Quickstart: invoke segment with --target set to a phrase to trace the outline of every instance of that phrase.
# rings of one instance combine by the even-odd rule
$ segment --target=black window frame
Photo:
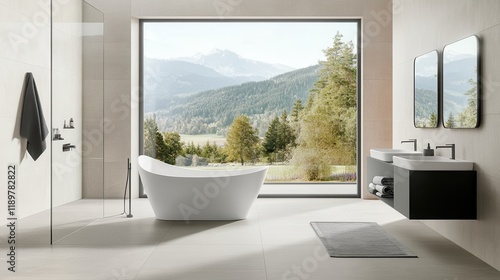
[[[357,178],[356,182],[357,188],[357,194],[278,194],[259,195],[259,198],[361,198],[361,178],[362,174],[361,147],[361,129],[362,125],[361,112],[361,106],[362,78],[361,80],[362,66],[362,38],[361,25],[362,23],[360,18],[311,18],[289,19],[270,18],[258,19],[226,19],[214,18],[212,19],[140,19],[139,22],[139,155],[143,155],[144,135],[144,79],[143,75],[144,51],[144,23],[149,22],[352,22],[357,24],[357,38],[356,49],[357,53],[356,57],[357,61],[357,145],[356,163],[357,167]],[[147,198],[141,181],[139,178],[139,198]],[[352,183],[332,183],[334,184],[350,184]]]

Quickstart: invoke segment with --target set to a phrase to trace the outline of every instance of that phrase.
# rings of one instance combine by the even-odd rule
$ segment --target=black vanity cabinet
[[[473,220],[477,218],[477,175],[476,171],[433,171],[409,170],[396,166],[391,163],[385,162],[369,157],[367,164],[367,184],[370,183],[374,176],[380,175],[387,176],[393,175],[394,181],[394,198],[381,199],[409,219],[430,220]]]

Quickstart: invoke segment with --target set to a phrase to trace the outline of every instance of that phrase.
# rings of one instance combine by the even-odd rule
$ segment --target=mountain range
[[[174,131],[184,134],[216,134],[225,135],[227,129],[237,115],[244,114],[250,117],[253,126],[258,128],[261,136],[274,117],[279,116],[285,110],[290,111],[295,101],[299,99],[305,102],[318,77],[320,64],[297,70],[287,66],[262,62],[245,58],[229,50],[215,50],[209,53],[167,60],[148,58],[144,58],[144,110],[146,118],[155,115],[159,129],[163,131]]]
[[[226,49],[225,50],[216,49],[207,54],[199,54],[193,57],[178,58],[177,60],[181,60],[205,66],[214,70],[228,77],[246,77],[252,81],[259,81],[271,78],[280,74],[294,70],[294,68],[280,64],[274,64],[248,59],[241,56],[236,53]]]
[[[253,126],[257,128],[262,136],[273,118],[280,115],[285,110],[290,111],[295,101],[300,99],[304,104],[318,78],[321,66],[315,65],[276,76],[267,80],[256,82],[247,82],[240,85],[226,87],[202,92],[197,94],[184,97],[165,97],[157,99],[153,104],[147,97],[145,103],[146,112],[150,112],[146,117],[154,112],[160,131],[174,131],[184,134],[215,134],[225,135],[226,130],[236,116],[243,114],[249,116]]]
[[[236,85],[251,81],[260,81],[265,80],[277,75],[294,70],[294,68],[278,64],[272,64],[249,59],[243,57],[229,50],[221,50],[217,49],[207,54],[201,54],[191,57],[184,57],[166,60],[145,57],[144,62],[144,74],[145,96],[151,96],[158,95],[164,97],[184,96],[208,90],[221,88],[227,86]]]

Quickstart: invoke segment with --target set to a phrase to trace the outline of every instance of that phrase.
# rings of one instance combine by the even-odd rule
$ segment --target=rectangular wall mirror
[[[443,123],[445,128],[475,128],[479,126],[479,107],[480,82],[478,78],[480,69],[479,64],[479,40],[477,36],[471,36],[444,47],[443,54]]]
[[[438,90],[438,51],[433,51],[415,58],[414,63],[414,126],[417,128],[436,128],[438,123],[438,103],[439,99]]]

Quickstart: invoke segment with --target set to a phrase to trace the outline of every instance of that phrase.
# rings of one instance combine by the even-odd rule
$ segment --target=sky
[[[356,48],[357,28],[356,22],[144,22],[144,55],[151,58],[166,59],[172,59],[180,57],[191,57],[200,54],[206,54],[216,49],[226,49],[234,52],[245,58],[264,62],[281,64],[297,68],[302,68],[317,64],[319,60],[325,60],[322,50],[333,45],[333,38],[338,31],[343,35],[343,41],[352,41]]]

